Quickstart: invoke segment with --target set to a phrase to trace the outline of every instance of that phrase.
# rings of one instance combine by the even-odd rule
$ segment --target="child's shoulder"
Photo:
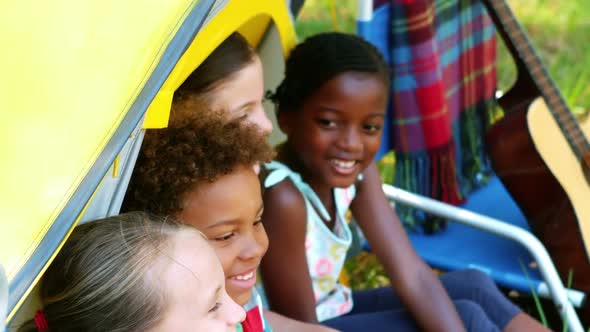
[[[272,197],[277,199],[281,202],[288,203],[303,203],[302,189],[305,185],[300,175],[281,162],[273,161],[264,165],[264,174],[262,180],[265,190],[265,196],[268,192]]]
[[[306,219],[306,202],[300,187],[296,184],[297,179],[293,179],[293,173],[285,166],[286,169],[274,169],[265,168],[269,171],[262,181],[265,188],[263,194],[265,224],[268,232],[274,222],[280,222],[282,230],[286,230],[291,225],[296,228],[289,231],[295,231],[306,224],[299,221]],[[304,227],[300,230],[304,231]]]
[[[304,197],[301,191],[289,177],[285,177],[273,183],[272,185],[266,186],[268,177],[264,180],[265,186],[263,197],[265,205],[265,210],[267,206],[274,207],[294,208],[296,207],[299,209],[305,206],[305,202]]]

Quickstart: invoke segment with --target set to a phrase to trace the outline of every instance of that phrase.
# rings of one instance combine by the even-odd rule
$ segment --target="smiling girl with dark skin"
[[[280,128],[287,136],[287,140],[279,149],[277,161],[267,165],[268,173],[265,183],[263,220],[269,237],[269,249],[261,264],[264,286],[272,309],[289,317],[310,322],[319,322],[346,331],[407,330],[444,331],[547,331],[541,325],[522,312],[506,299],[487,276],[474,270],[449,273],[439,279],[414,251],[399,220],[381,189],[381,180],[373,159],[379,147],[389,88],[389,72],[377,50],[358,37],[339,33],[327,33],[311,37],[294,49],[287,62],[285,79],[274,96]],[[337,281],[350,240],[350,232],[343,215],[348,206],[386,271],[394,287],[353,293]]]

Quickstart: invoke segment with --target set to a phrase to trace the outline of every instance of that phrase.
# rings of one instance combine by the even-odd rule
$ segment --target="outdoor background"
[[[546,64],[551,74],[572,108],[577,112],[590,109],[590,0],[508,0],[507,2],[522,26],[523,25],[534,45]],[[321,31],[331,31],[336,30],[355,33],[355,21],[357,0],[307,0],[297,19],[296,28],[300,40]],[[503,46],[499,45],[498,73],[500,89],[507,90],[515,78],[515,73],[511,58]],[[336,3],[333,9],[330,3]]]
[[[519,21],[524,27],[534,46],[548,68],[551,75],[574,113],[582,116],[590,110],[590,0],[508,0],[507,2]],[[296,28],[300,41],[308,36],[324,31],[338,31],[355,33],[355,21],[357,0],[307,0],[297,19]],[[376,259],[372,254],[362,253],[347,262],[348,281],[353,288],[360,289],[385,285],[390,283]],[[562,330],[551,301],[541,301],[543,310],[528,296],[511,293],[510,296],[527,311],[538,318],[545,315],[551,328]],[[511,58],[498,35],[498,88],[504,91],[508,90],[516,78],[516,71]],[[391,167],[382,167],[382,175],[386,180],[392,178]],[[394,162],[391,154],[382,165]]]

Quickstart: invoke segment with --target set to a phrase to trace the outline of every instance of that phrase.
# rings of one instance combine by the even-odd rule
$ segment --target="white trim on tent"
[[[145,132],[142,128],[143,120],[141,120],[136,127],[116,158],[119,160],[110,167],[93,197],[80,222],[81,223],[104,218],[119,214],[122,203],[138,156]]]
[[[3,267],[0,264],[0,332],[4,332],[6,327],[5,325],[8,312],[7,313],[8,299],[8,281]]]

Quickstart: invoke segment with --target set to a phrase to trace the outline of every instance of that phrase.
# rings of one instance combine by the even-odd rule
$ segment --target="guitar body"
[[[590,294],[590,264],[583,239],[590,240],[590,186],[586,180],[580,162],[570,148],[559,126],[540,97],[528,107],[530,103],[521,103],[520,108],[514,107],[487,132],[486,140],[494,169],[527,218],[532,231],[546,247],[564,282],[567,283],[569,271],[573,271],[573,287]],[[580,318],[590,324],[590,306],[586,305]],[[586,136],[590,138],[590,121],[586,120],[580,124]]]
[[[579,161],[569,147],[556,122],[547,108],[543,100],[539,99],[533,103],[527,115],[529,131],[535,145],[535,148],[567,196],[577,220],[579,235],[585,244],[589,244],[590,238],[590,185],[587,181]],[[579,123],[585,136],[590,138],[590,122],[588,117]],[[585,252],[586,262],[590,264],[588,246],[585,246]]]
[[[505,0],[485,0],[483,1],[517,68],[517,79],[514,86],[498,101],[506,115],[491,127],[486,134],[486,142],[494,170],[525,215],[532,231],[546,247],[565,285],[572,272],[572,287],[590,295],[590,139],[590,121],[580,122],[571,112],[568,105],[507,4]],[[579,316],[584,324],[590,324],[590,304],[585,303]]]

